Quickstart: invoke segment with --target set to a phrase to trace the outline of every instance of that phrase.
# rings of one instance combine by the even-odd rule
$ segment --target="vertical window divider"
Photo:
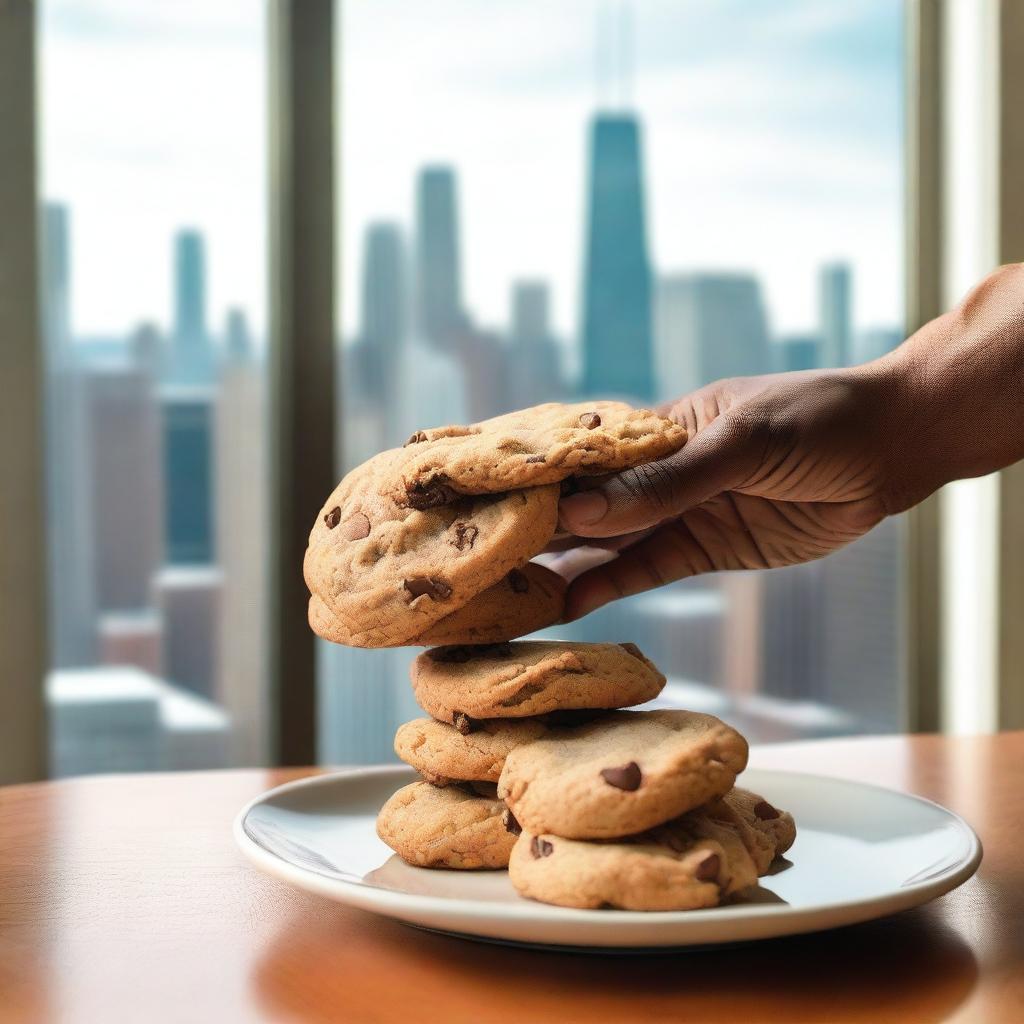
[[[269,241],[270,253],[269,424],[270,492],[268,674],[271,709],[271,756],[275,763],[286,765],[310,764],[316,760],[316,641],[305,616],[308,598],[302,575],[302,561],[311,522],[334,483],[335,425],[335,173],[334,0],[269,0]]]
[[[907,0],[905,20],[906,58],[905,112],[906,304],[906,332],[908,336],[943,311],[942,244],[943,183],[942,152],[942,0]],[[941,499],[937,493],[907,513],[905,560],[906,683],[907,687],[906,726],[910,731],[936,731],[940,728],[941,572]]]
[[[47,659],[47,617],[44,524],[43,352],[38,294],[38,215],[36,140],[36,5],[28,0],[9,0],[0,4],[0,480],[0,777],[0,784],[37,780],[46,774],[45,676]]]
[[[1017,464],[1000,473],[998,515],[998,582],[997,605],[999,612],[997,659],[997,726],[1005,729],[1024,728],[1024,550],[1024,464]],[[1001,0],[998,27],[998,191],[998,259],[1000,263],[1024,261],[1024,121],[1020,116],[1019,99],[1024,93],[1024,6],[1017,0]]]

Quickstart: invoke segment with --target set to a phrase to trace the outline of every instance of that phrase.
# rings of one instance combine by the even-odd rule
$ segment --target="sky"
[[[816,323],[816,271],[825,260],[850,260],[855,272],[855,317],[859,327],[899,323],[902,312],[902,5],[892,0],[639,0],[631,6],[631,75],[608,73],[607,25],[620,22],[621,4],[598,0],[345,0],[339,22],[342,219],[341,306],[346,331],[356,328],[363,231],[370,220],[389,219],[410,227],[415,174],[425,162],[449,163],[458,172],[465,306],[486,327],[505,324],[511,281],[526,277],[549,281],[557,328],[569,338],[578,328],[588,121],[597,107],[627,106],[641,118],[651,259],[658,274],[708,269],[750,270],[762,279],[773,332],[805,332]],[[208,235],[211,320],[219,326],[229,305],[241,305],[259,328],[265,321],[265,32],[261,0],[147,0],[44,0],[42,59],[42,155],[44,194],[72,205],[73,317],[78,333],[124,333],[141,319],[169,320],[171,236],[178,225],[196,225]]]

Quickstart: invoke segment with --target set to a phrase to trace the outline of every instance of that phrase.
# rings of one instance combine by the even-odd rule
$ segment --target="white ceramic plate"
[[[235,838],[244,854],[260,869],[302,889],[425,928],[495,941],[591,948],[679,947],[744,941],[818,930],[867,920],[924,903],[960,885],[976,871],[982,855],[978,837],[960,817],[927,800],[859,783],[798,773],[748,770],[740,782],[793,814],[799,830],[795,845],[745,901],[721,908],[682,912],[585,911],[548,906],[518,897],[504,872],[463,872],[417,868],[403,863],[375,835],[375,816],[393,791],[417,778],[410,768],[400,766],[355,769],[287,784],[260,796],[241,811],[234,825]]]

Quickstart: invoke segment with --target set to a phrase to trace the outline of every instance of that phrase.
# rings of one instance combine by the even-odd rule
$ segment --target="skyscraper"
[[[253,344],[245,312],[238,308],[230,308],[227,313],[225,335],[225,355],[228,361],[235,364],[250,362],[253,358]]]
[[[584,285],[582,390],[588,394],[617,394],[647,401],[653,394],[651,323],[651,277],[647,249],[639,125],[636,118],[627,114],[599,114],[592,121],[590,144],[590,171]]]
[[[853,357],[851,339],[852,330],[851,319],[851,270],[847,264],[836,263],[823,266],[820,271],[819,288],[820,331],[822,340],[821,360],[824,367],[836,367],[849,365]]]
[[[70,342],[70,289],[69,212],[66,206],[56,203],[46,203],[43,208],[42,243],[41,247],[43,300],[41,321],[51,369],[66,359]]]
[[[165,562],[171,565],[195,565],[213,563],[215,551],[213,477],[213,449],[215,422],[214,394],[212,389],[199,387],[185,388],[166,387],[160,397],[163,443],[162,458],[165,498],[164,518]]]
[[[41,254],[41,320],[45,350],[47,527],[49,587],[49,632],[51,663],[57,668],[91,663],[95,653],[95,569],[91,511],[83,497],[88,493],[89,471],[86,456],[90,447],[80,367],[76,363],[71,348],[70,303],[69,220],[68,209],[56,203],[44,206]]]
[[[379,222],[370,225],[365,234],[362,285],[361,320],[358,339],[352,353],[351,363],[355,384],[363,398],[374,403],[390,404],[394,397],[401,346],[406,337],[408,298],[406,290],[405,256],[400,228],[396,224]]]
[[[767,372],[771,368],[766,318],[758,280],[749,274],[699,273],[673,276],[660,280],[658,290],[657,347],[660,384],[665,393],[659,397],[667,398],[722,378]]]
[[[170,383],[191,385],[209,383],[213,380],[214,366],[213,352],[206,322],[206,277],[204,240],[200,232],[185,229],[178,232],[174,240],[174,311],[170,360],[168,372]]]
[[[461,304],[459,237],[455,173],[451,167],[433,166],[422,169],[418,177],[416,205],[416,265],[417,324],[422,337],[441,349],[451,349],[464,323]]]
[[[84,457],[89,468],[88,509],[92,519],[96,565],[97,606],[102,611],[139,610],[150,606],[150,581],[162,558],[162,479],[160,467],[160,431],[154,383],[149,374],[134,368],[98,367],[85,372],[83,380],[88,415],[87,448]],[[60,522],[74,522],[83,499],[79,496],[69,508],[56,511]],[[96,630],[95,622],[90,621],[90,630]]]
[[[791,335],[780,338],[772,346],[774,358],[772,368],[780,372],[814,369],[820,366],[821,339],[816,335]]]
[[[549,324],[549,288],[543,281],[521,281],[515,283],[512,290],[509,366],[510,404],[516,407],[523,407],[563,398],[565,393],[559,351]]]

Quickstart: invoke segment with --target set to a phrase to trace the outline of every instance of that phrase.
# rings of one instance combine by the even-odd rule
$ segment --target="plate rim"
[[[735,916],[753,922],[784,916],[786,929],[763,936],[801,933],[861,922],[919,905],[955,889],[975,874],[983,857],[983,846],[976,832],[961,815],[929,798],[869,782],[811,772],[752,767],[747,771],[754,776],[781,776],[870,790],[928,805],[948,818],[968,842],[963,856],[956,863],[934,875],[904,885],[885,894],[796,909],[785,905],[757,903],[682,911],[605,911],[560,907],[529,901],[493,904],[470,898],[408,893],[316,871],[289,862],[257,843],[245,829],[245,820],[254,808],[286,792],[321,787],[361,776],[405,776],[414,781],[415,771],[405,764],[378,764],[335,769],[283,783],[255,796],[242,807],[233,820],[232,833],[237,846],[250,863],[286,883],[336,901],[413,924],[415,915],[435,915],[442,918],[544,925],[585,925],[592,930],[593,948],[602,948],[601,933],[618,932],[624,927],[646,925],[671,926],[726,922]],[[754,940],[757,936],[718,939],[702,936],[691,942],[672,940],[637,943],[649,948],[716,945]],[[843,913],[842,923],[817,923],[821,915]],[[433,930],[475,938],[462,927],[447,929],[433,926]],[[556,948],[562,943],[537,939],[529,943]],[[609,945],[629,945],[620,940]],[[480,936],[494,938],[488,931]]]

